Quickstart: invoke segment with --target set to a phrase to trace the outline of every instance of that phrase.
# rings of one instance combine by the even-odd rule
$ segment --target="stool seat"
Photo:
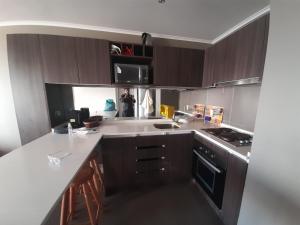
[[[90,167],[88,166],[84,166],[84,167],[80,169],[80,170],[73,180],[71,184],[73,186],[78,186],[82,184],[87,182],[87,181],[91,180],[94,174],[94,170]]]

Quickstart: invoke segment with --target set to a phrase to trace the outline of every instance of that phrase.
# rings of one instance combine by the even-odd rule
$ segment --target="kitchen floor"
[[[122,193],[106,199],[105,206],[104,215],[100,223],[102,225],[179,225],[222,225],[222,223],[208,204],[206,200],[194,183],[190,182],[190,183],[171,185],[153,188],[145,189],[138,191],[127,193]],[[87,215],[84,213],[77,215],[71,225],[82,225],[89,224]]]

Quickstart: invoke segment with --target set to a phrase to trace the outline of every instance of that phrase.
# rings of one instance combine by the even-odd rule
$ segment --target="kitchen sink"
[[[181,127],[174,123],[161,123],[159,124],[153,124],[154,127],[158,129],[176,129]]]

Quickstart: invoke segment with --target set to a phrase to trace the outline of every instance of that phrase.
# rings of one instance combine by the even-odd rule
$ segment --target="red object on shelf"
[[[133,49],[126,46],[126,47],[122,49],[122,55],[131,56],[133,56]]]

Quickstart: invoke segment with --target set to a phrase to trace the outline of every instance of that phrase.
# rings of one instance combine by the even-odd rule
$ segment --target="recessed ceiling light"
[[[158,3],[164,4],[166,1],[167,0],[158,0]]]

